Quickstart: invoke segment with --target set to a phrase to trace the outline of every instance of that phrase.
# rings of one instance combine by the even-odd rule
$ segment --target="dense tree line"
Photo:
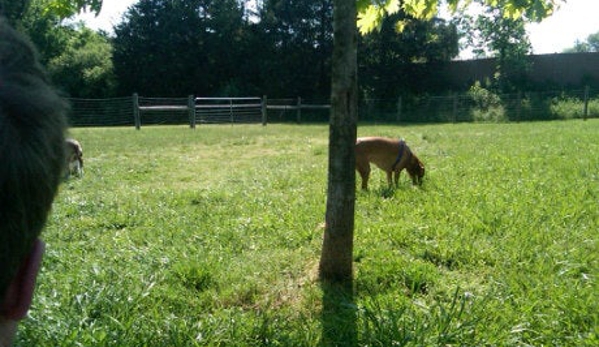
[[[428,92],[437,92],[447,87],[447,83],[430,66],[449,61],[459,54],[458,39],[458,32],[456,26],[441,19],[435,19],[428,21],[417,20],[401,12],[388,17],[382,22],[379,30],[364,36],[359,36],[358,49],[359,78],[362,94],[368,97],[388,99],[394,99],[399,95],[404,94]],[[400,36],[397,31],[395,23],[399,20],[403,21],[404,25]]]
[[[119,92],[124,95],[136,91],[145,95],[231,95],[266,94],[274,96],[291,96],[300,95],[312,97],[330,92],[331,17],[331,4],[329,0],[315,1],[293,1],[270,0],[251,13],[246,10],[245,3],[234,0],[142,0],[126,12],[124,21],[115,28],[114,55],[115,70],[120,82]]]
[[[212,96],[267,95],[274,98],[299,96],[312,99],[329,99],[331,86],[331,59],[333,43],[332,0],[264,0],[251,7],[249,0],[140,0],[128,9],[112,34],[91,31],[80,24],[65,21],[58,11],[49,11],[43,0],[31,0],[28,6],[13,9],[18,26],[30,36],[40,51],[42,60],[48,67],[54,81],[71,97],[96,98],[130,95],[134,92],[147,96],[185,96],[190,94]],[[424,21],[399,13],[385,20],[379,31],[360,38],[359,56],[361,95],[382,98],[439,87],[442,82],[435,76],[429,75],[423,63],[447,61],[459,54],[456,25],[442,20]],[[399,35],[393,23],[399,18],[407,21],[403,34]]]
[[[255,13],[247,13],[244,3],[234,0],[196,0],[190,1],[142,0],[126,12],[124,21],[115,28],[114,55],[115,70],[120,82],[119,92],[126,95],[135,90],[145,95],[244,95],[253,94],[313,96],[328,92],[330,84],[329,62],[332,42],[330,31],[330,1],[269,1]]]
[[[114,57],[115,70],[120,82],[119,94],[126,94],[136,91],[145,95],[233,95],[264,94],[274,97],[328,98],[330,94],[332,39],[332,0],[264,0],[254,12],[247,11],[246,3],[235,0],[169,0],[141,0],[128,11],[123,22],[115,28]],[[438,77],[427,75],[423,63],[449,60],[459,54],[457,28],[453,25],[442,20],[418,21],[401,13],[385,21],[380,31],[363,38],[359,50],[362,92],[372,97],[382,97],[439,84]],[[392,23],[398,15],[410,22],[399,36]]]
[[[190,94],[212,96],[265,95],[274,98],[301,96],[310,99],[329,99],[331,85],[331,60],[333,43],[332,0],[262,0],[250,8],[250,0],[140,0],[128,9],[111,34],[91,31],[81,24],[63,20],[67,6],[49,8],[46,0],[14,1],[0,0],[15,24],[33,39],[54,81],[71,97],[96,98],[130,95],[134,92],[149,96],[185,96]],[[358,35],[359,96],[369,98],[394,99],[399,95],[442,92],[449,88],[438,68],[458,55],[460,38],[483,55],[498,56],[497,81],[492,81],[498,91],[509,91],[525,83],[519,79],[528,68],[525,57],[530,50],[522,19],[503,18],[500,11],[489,9],[476,18],[467,18],[461,14],[451,21],[434,18],[430,20],[417,19],[400,10],[386,16],[369,35]],[[91,5],[98,0],[86,0]]]
[[[0,0],[0,13],[6,17],[11,24],[21,31],[25,32],[37,47],[41,61],[46,67],[54,83],[63,89],[67,95],[76,97],[95,98],[111,97],[115,95],[117,82],[113,67],[111,38],[104,32],[95,32],[85,27],[80,23],[71,23],[64,19],[77,13],[81,7],[87,7],[91,9],[98,9],[98,0]]]

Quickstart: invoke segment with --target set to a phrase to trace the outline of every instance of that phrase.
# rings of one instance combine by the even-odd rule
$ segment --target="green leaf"
[[[380,31],[380,27],[384,13],[384,10],[375,5],[370,5],[366,10],[358,14],[358,19],[357,23],[360,33],[363,35],[370,33],[376,29]]]
[[[438,10],[438,0],[405,0],[403,7],[404,11],[408,14],[416,18],[421,19],[431,19],[437,14]]]
[[[45,5],[44,13],[50,13],[56,15],[61,18],[68,18],[73,16],[84,11],[88,10],[98,15],[102,8],[103,0],[48,0]]]
[[[359,13],[366,11],[368,7],[372,4],[370,0],[357,0],[356,6],[358,14]]]
[[[408,21],[404,20],[400,20],[395,24],[395,28],[396,32],[400,33],[404,31],[406,27],[409,23]]]
[[[393,14],[398,12],[400,9],[400,1],[398,0],[388,0],[384,7],[385,11],[389,14]]]
[[[504,8],[504,16],[511,19],[515,20],[521,17],[524,13],[524,9],[519,7],[512,3],[508,3]]]

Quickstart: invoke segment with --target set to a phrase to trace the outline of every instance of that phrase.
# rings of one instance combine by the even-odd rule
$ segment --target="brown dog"
[[[362,179],[362,189],[367,190],[371,162],[387,173],[388,186],[392,187],[392,174],[395,186],[398,187],[399,174],[405,168],[411,178],[414,185],[418,185],[422,184],[422,179],[425,173],[425,169],[422,163],[414,154],[403,140],[398,140],[380,137],[364,137],[357,139],[355,148],[356,162],[356,169],[359,173]]]
[[[69,178],[71,174],[73,174],[79,177],[83,175],[83,153],[81,144],[76,140],[71,138],[67,138],[65,143],[66,157],[66,178]]]

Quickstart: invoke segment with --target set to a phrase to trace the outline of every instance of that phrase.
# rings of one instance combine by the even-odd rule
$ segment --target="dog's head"
[[[70,176],[70,174],[74,174],[79,176],[82,174],[83,164],[83,153],[81,144],[77,141],[73,139],[67,139],[65,144],[66,156],[66,177]]]
[[[67,156],[67,160],[70,161],[78,160],[83,158],[83,153],[81,144],[77,141],[73,139],[67,139],[65,144],[66,148]]]
[[[415,184],[422,185],[423,178],[425,174],[425,168],[423,164],[416,156],[412,154],[412,158],[410,160],[409,164],[406,168],[414,183]]]

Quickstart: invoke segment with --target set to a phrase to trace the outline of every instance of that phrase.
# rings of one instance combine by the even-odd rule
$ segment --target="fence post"
[[[132,97],[133,103],[133,109],[134,121],[136,130],[140,130],[141,125],[140,116],[139,102],[139,98],[137,93],[134,93]]]
[[[586,121],[588,116],[588,112],[589,94],[589,85],[585,86],[584,95],[584,105],[583,116],[583,120]]]
[[[195,107],[195,99],[193,95],[189,95],[188,97],[188,101],[187,105],[189,114],[190,122],[190,127],[191,129],[195,129],[196,122]]]
[[[399,123],[401,121],[402,111],[402,97],[400,96],[398,97],[397,106],[396,121]]]
[[[230,118],[232,126],[234,124],[234,120],[233,105],[233,100],[231,99],[229,99]]]
[[[262,99],[261,105],[262,111],[262,125],[265,126],[267,125],[267,97],[265,94]]]
[[[299,125],[301,122],[301,113],[302,115],[301,106],[301,97],[298,97],[297,100],[296,116],[296,120]]]

